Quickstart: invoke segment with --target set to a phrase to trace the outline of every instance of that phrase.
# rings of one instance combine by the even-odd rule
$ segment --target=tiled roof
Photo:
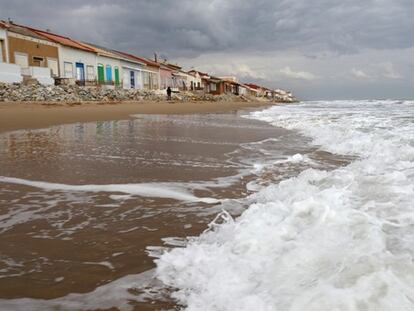
[[[14,24],[7,24],[8,31],[19,34],[24,36],[28,36],[34,38],[42,40],[51,41],[44,37],[32,31],[28,28],[27,27]]]
[[[17,26],[23,28],[25,28],[41,37],[45,38],[50,41],[61,44],[61,45],[68,46],[73,48],[82,50],[90,52],[96,52],[91,48],[86,46],[80,42],[73,39],[46,31],[41,30],[30,27],[19,25],[13,24],[13,26]]]
[[[132,54],[127,53],[118,51],[115,51],[127,57],[128,57],[136,60],[150,66],[160,67],[160,64],[146,58],[137,56]]]
[[[0,21],[0,28],[8,28],[8,27],[7,23],[3,22],[5,21]]]
[[[245,85],[253,89],[257,90],[261,88],[261,87],[255,84],[250,83],[246,83]]]

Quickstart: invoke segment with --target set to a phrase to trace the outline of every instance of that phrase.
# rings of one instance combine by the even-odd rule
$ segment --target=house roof
[[[128,53],[119,51],[115,51],[119,54],[124,55],[124,57],[135,60],[135,61],[140,62],[148,66],[152,66],[159,67],[161,66],[157,63],[148,59]]]
[[[126,53],[114,50],[110,50],[117,55],[118,55],[124,59],[124,60],[129,61],[135,63],[139,63],[141,65],[146,65],[143,61],[139,60],[131,55],[130,55]]]
[[[73,39],[55,34],[49,32],[38,30],[33,29],[33,31],[40,35],[45,37],[52,41],[53,41],[62,45],[77,49],[83,50],[89,52],[95,52],[95,50],[85,45],[80,42]]]
[[[209,77],[209,74],[205,73],[195,70],[191,70],[187,72],[190,73],[197,73],[201,76],[200,77],[204,78],[202,77],[206,78],[204,77]]]
[[[170,68],[172,67],[167,66],[164,64],[160,63],[160,69],[172,72],[175,71],[177,70]]]
[[[163,62],[165,63],[160,63],[163,65],[173,70],[179,71],[179,69],[180,71],[182,67],[178,66],[179,65],[174,65],[169,63]]]
[[[253,89],[258,90],[263,88],[255,84],[251,83],[246,83],[245,85]]]
[[[8,27],[7,23],[3,22],[5,21],[0,21],[0,28],[8,28]]]
[[[7,27],[8,31],[22,35],[42,40],[51,41],[43,36],[42,36],[31,30],[27,27],[19,25],[12,23],[7,23]]]
[[[82,44],[92,49],[98,54],[102,56],[109,57],[109,58],[122,59],[123,57],[119,55],[116,54],[110,50],[104,47],[91,43],[82,42]]]
[[[80,42],[70,38],[53,33],[49,31],[45,31],[31,27],[20,25],[14,24],[14,22],[11,26],[10,30],[12,31],[16,30],[12,27],[18,27],[20,31],[26,32],[28,36],[29,35],[36,34],[37,39],[38,38],[45,39],[52,42],[58,43],[65,46],[90,52],[95,52],[94,50],[84,45]]]
[[[252,91],[258,92],[258,89],[250,87],[249,84],[241,84],[242,86]]]

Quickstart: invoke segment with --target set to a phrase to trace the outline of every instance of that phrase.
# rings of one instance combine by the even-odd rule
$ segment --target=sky
[[[9,18],[18,23],[49,30],[81,40],[152,58],[155,52],[162,58],[181,65],[187,69],[195,68],[218,76],[235,75],[243,82],[255,82],[271,88],[281,88],[290,90],[301,99],[375,99],[379,98],[414,99],[414,0],[155,0],[12,0],[0,0],[0,20]]]

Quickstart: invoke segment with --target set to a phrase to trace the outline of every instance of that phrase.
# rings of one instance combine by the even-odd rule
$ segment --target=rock
[[[137,101],[162,101],[166,100],[166,94],[164,90],[148,90],[126,89],[111,89],[96,87],[81,87],[75,84],[65,84],[57,86],[44,86],[37,83],[23,84],[10,84],[0,83],[0,101],[28,101],[51,102],[80,102],[91,101],[104,102]],[[213,95],[200,92],[181,91],[172,95],[173,100],[180,101],[243,101],[258,100],[258,98],[243,96],[238,96],[231,94]],[[277,95],[273,100],[275,101],[292,102],[296,99],[289,93],[285,92]]]

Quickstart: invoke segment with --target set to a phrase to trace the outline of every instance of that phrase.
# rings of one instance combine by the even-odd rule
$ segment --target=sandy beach
[[[180,114],[211,113],[228,112],[242,109],[264,107],[272,104],[266,101],[244,102],[197,102],[163,101],[157,102],[141,101],[139,102],[112,102],[102,103],[90,102],[66,104],[62,103],[45,103],[23,102],[0,102],[0,133],[12,130],[41,128],[54,125],[81,122],[116,120],[123,120],[128,119],[131,114]]]
[[[58,299],[58,305],[68,295],[75,293],[89,293],[99,287],[129,275],[137,275],[155,267],[150,252],[159,252],[172,240],[199,235],[222,209],[221,199],[231,200],[247,195],[246,184],[252,180],[249,162],[263,155],[253,146],[257,142],[278,137],[289,133],[261,122],[240,118],[240,110],[263,107],[265,103],[204,102],[200,103],[167,102],[147,103],[87,104],[70,106],[6,103],[0,105],[0,177],[0,200],[1,204],[0,243],[2,254],[0,265],[0,307],[19,302],[19,298]],[[171,300],[153,299],[137,304],[136,310],[155,310],[172,304]],[[235,216],[242,211],[237,203],[233,212]],[[266,148],[276,148],[271,140]],[[86,295],[76,299],[82,302]],[[41,305],[40,309],[47,309],[46,305]]]

